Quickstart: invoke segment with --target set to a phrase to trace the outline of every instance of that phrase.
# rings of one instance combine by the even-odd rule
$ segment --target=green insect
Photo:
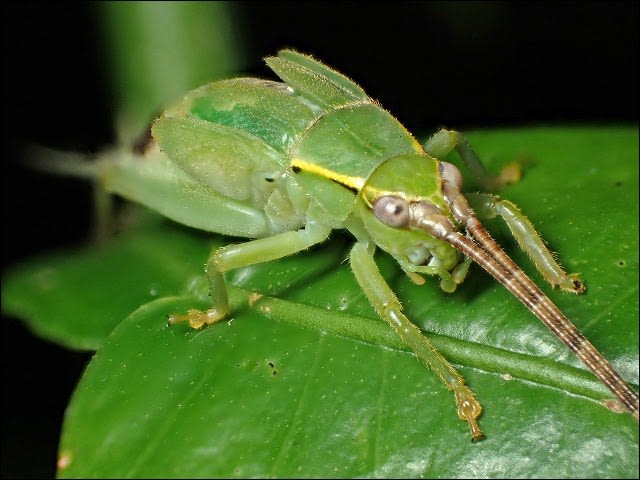
[[[226,246],[212,252],[205,266],[213,305],[206,311],[194,310],[170,316],[169,324],[186,321],[195,329],[224,320],[230,313],[224,274],[230,270],[295,254],[326,240],[333,229],[346,229],[357,239],[350,253],[350,264],[359,285],[379,314],[454,395],[459,417],[469,424],[472,441],[484,438],[477,421],[483,408],[460,374],[404,314],[402,306],[381,275],[373,258],[376,246],[391,254],[413,282],[423,284],[422,274],[439,276],[441,289],[452,293],[464,279],[472,260],[491,274],[562,340],[638,419],[639,397],[604,358],[494,241],[474,212],[485,217],[501,216],[546,280],[564,290],[580,294],[585,288],[576,274],[565,274],[525,216],[511,203],[491,194],[462,195],[462,176],[454,165],[439,160],[455,149],[485,186],[496,186],[518,177],[519,169],[505,170],[499,178],[489,177],[464,137],[455,131],[441,130],[423,145],[354,82],[311,57],[285,49],[265,62],[284,82],[239,78],[215,82],[191,91],[153,122],[150,136],[133,151],[115,151],[104,155],[96,164],[64,167],[70,172],[96,178],[105,190],[149,207],[178,222],[201,230],[254,239],[245,243]]]

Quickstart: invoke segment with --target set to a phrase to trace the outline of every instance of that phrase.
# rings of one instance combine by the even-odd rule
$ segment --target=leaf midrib
[[[443,355],[457,365],[466,366],[489,373],[501,375],[507,373],[515,380],[529,381],[543,386],[555,388],[598,401],[611,398],[611,394],[589,371],[564,364],[551,359],[525,354],[449,336],[428,332],[429,338]],[[263,296],[250,307],[255,314],[267,319],[283,322],[324,333],[342,337],[372,345],[413,354],[385,323],[373,321],[369,318],[308,305],[268,296]],[[237,287],[230,287],[232,301],[237,305],[246,305],[251,292]]]

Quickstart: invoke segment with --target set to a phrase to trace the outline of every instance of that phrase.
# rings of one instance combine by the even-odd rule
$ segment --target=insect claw
[[[482,408],[469,388],[465,386],[462,386],[455,389],[454,392],[458,409],[458,416],[463,420],[468,422],[471,432],[471,441],[476,442],[486,438],[477,423],[475,419],[481,415]]]
[[[474,442],[474,443],[485,439],[486,437],[479,427],[475,419],[468,419],[468,421],[472,436],[471,441]]]
[[[514,162],[505,166],[498,175],[488,177],[481,182],[486,190],[495,190],[510,184],[516,184],[521,180],[522,174],[520,163]]]
[[[500,186],[517,183],[521,180],[521,173],[522,175],[520,164],[516,162],[507,165],[502,169],[497,179]]]
[[[586,287],[580,278],[578,272],[573,274],[569,274],[559,283],[559,287],[564,291],[579,294],[583,293],[586,289]]]
[[[411,281],[415,284],[420,286],[425,284],[426,280],[420,275],[418,273],[412,272],[406,271],[408,272],[405,272]]]
[[[178,322],[185,321],[186,319],[186,315],[173,314],[169,314],[171,315],[168,315],[167,326],[170,327],[174,325],[174,324]]]
[[[210,324],[215,322],[218,318],[212,318],[216,315],[211,314],[212,310],[205,312],[195,309],[189,309],[186,314],[175,314],[169,315],[168,322],[168,326],[171,326],[175,323],[183,321],[187,321],[192,328],[196,329],[200,329],[206,324]]]

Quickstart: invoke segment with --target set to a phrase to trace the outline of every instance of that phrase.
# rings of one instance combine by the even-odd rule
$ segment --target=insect
[[[377,312],[453,394],[459,418],[467,422],[474,442],[484,437],[477,420],[483,408],[462,377],[403,312],[402,306],[379,272],[373,256],[377,247],[389,253],[414,283],[424,284],[423,274],[439,277],[441,289],[452,293],[465,278],[471,262],[476,262],[514,295],[567,345],[638,420],[638,395],[538,287],[512,261],[482,225],[478,216],[501,217],[547,281],[565,291],[580,293],[586,289],[577,274],[565,274],[529,221],[514,204],[491,194],[462,195],[462,177],[455,165],[439,160],[455,149],[484,185],[496,186],[517,176],[517,170],[507,170],[498,178],[489,177],[467,140],[458,132],[441,129],[422,146],[400,123],[347,77],[309,56],[290,50],[283,50],[265,61],[283,82],[238,78],[215,82],[191,91],[153,122],[149,136],[134,149],[108,152],[92,165],[71,165],[60,169],[97,179],[105,190],[147,206],[180,223],[207,231],[245,237],[253,240],[212,251],[205,265],[212,305],[207,311],[194,310],[169,316],[169,324],[186,321],[195,329],[224,320],[230,314],[224,272],[294,254],[326,240],[333,229],[347,229],[355,238],[349,261],[358,283]]]

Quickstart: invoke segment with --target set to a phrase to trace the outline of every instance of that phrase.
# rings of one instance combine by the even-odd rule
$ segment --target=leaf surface
[[[471,445],[466,425],[457,418],[452,396],[406,349],[371,309],[344,261],[348,253],[348,238],[340,234],[311,252],[229,273],[233,311],[228,321],[195,332],[182,325],[166,328],[166,315],[195,307],[206,308],[206,282],[201,269],[210,248],[230,239],[208,237],[167,223],[128,233],[101,250],[94,248],[39,259],[3,275],[2,305],[7,312],[23,317],[38,334],[75,348],[98,348],[75,392],[66,415],[60,450],[60,477],[555,477],[638,477],[638,424],[628,415],[611,412],[600,401],[612,398],[553,335],[504,289],[476,267],[454,295],[440,291],[434,278],[421,288],[411,283],[387,255],[377,255],[379,267],[405,306],[408,316],[429,334],[443,354],[456,363],[485,408],[480,423],[488,439]],[[533,159],[522,181],[501,191],[527,214],[570,272],[581,272],[588,291],[579,297],[552,290],[519,251],[498,219],[487,224],[513,257],[632,384],[638,384],[638,129],[618,128],[550,128],[477,132],[468,135],[477,152],[495,169],[523,154]]]

